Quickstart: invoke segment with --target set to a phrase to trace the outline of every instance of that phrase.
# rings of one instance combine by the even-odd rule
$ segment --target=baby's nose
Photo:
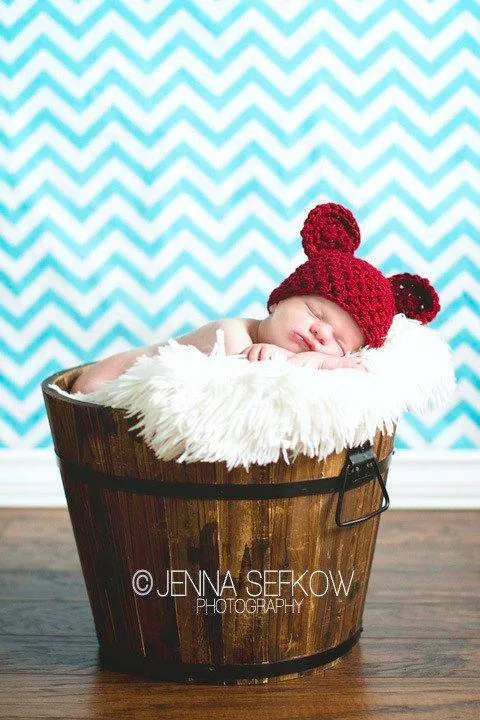
[[[312,332],[318,342],[324,345],[330,342],[332,338],[333,331],[331,326],[327,323],[316,323],[312,328]]]

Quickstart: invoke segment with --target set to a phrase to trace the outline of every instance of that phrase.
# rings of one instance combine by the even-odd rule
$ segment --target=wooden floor
[[[0,509],[0,718],[106,718],[144,720],[152,718],[229,718],[294,719],[337,718],[342,720],[400,718],[456,720],[480,718],[480,511],[387,511],[381,519],[363,623],[364,629],[360,642],[340,664],[321,675],[271,684],[236,687],[158,683],[137,677],[100,670],[97,664],[97,643],[68,514],[64,509]]]

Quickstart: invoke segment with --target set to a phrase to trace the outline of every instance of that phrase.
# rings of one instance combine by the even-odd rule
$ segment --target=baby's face
[[[317,351],[327,354],[339,356],[357,350],[365,344],[364,334],[350,314],[337,304],[325,298],[315,295],[295,296],[274,304],[270,308],[272,314],[268,319],[270,342],[293,352]]]

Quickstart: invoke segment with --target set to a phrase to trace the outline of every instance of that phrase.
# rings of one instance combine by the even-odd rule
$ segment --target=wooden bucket
[[[336,662],[356,644],[362,630],[362,619],[380,515],[389,505],[385,484],[395,436],[378,431],[373,444],[331,455],[321,462],[300,454],[290,465],[283,461],[227,471],[225,463],[181,463],[160,461],[132,427],[137,421],[119,410],[71,399],[47,387],[52,382],[67,391],[87,364],[52,375],[41,384],[55,448],[104,666],[166,680],[220,684],[250,684],[313,674]]]

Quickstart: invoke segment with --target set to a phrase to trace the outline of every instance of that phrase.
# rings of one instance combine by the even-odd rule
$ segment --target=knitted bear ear
[[[401,273],[388,278],[394,296],[397,313],[403,313],[409,318],[418,320],[424,324],[428,323],[436,316],[440,309],[439,296],[431,284],[428,279],[408,273]]]
[[[351,211],[339,204],[333,203],[324,203],[317,206],[310,211],[305,221],[301,234],[304,251],[309,258],[324,250],[337,250],[353,255],[360,243],[360,229]]]

